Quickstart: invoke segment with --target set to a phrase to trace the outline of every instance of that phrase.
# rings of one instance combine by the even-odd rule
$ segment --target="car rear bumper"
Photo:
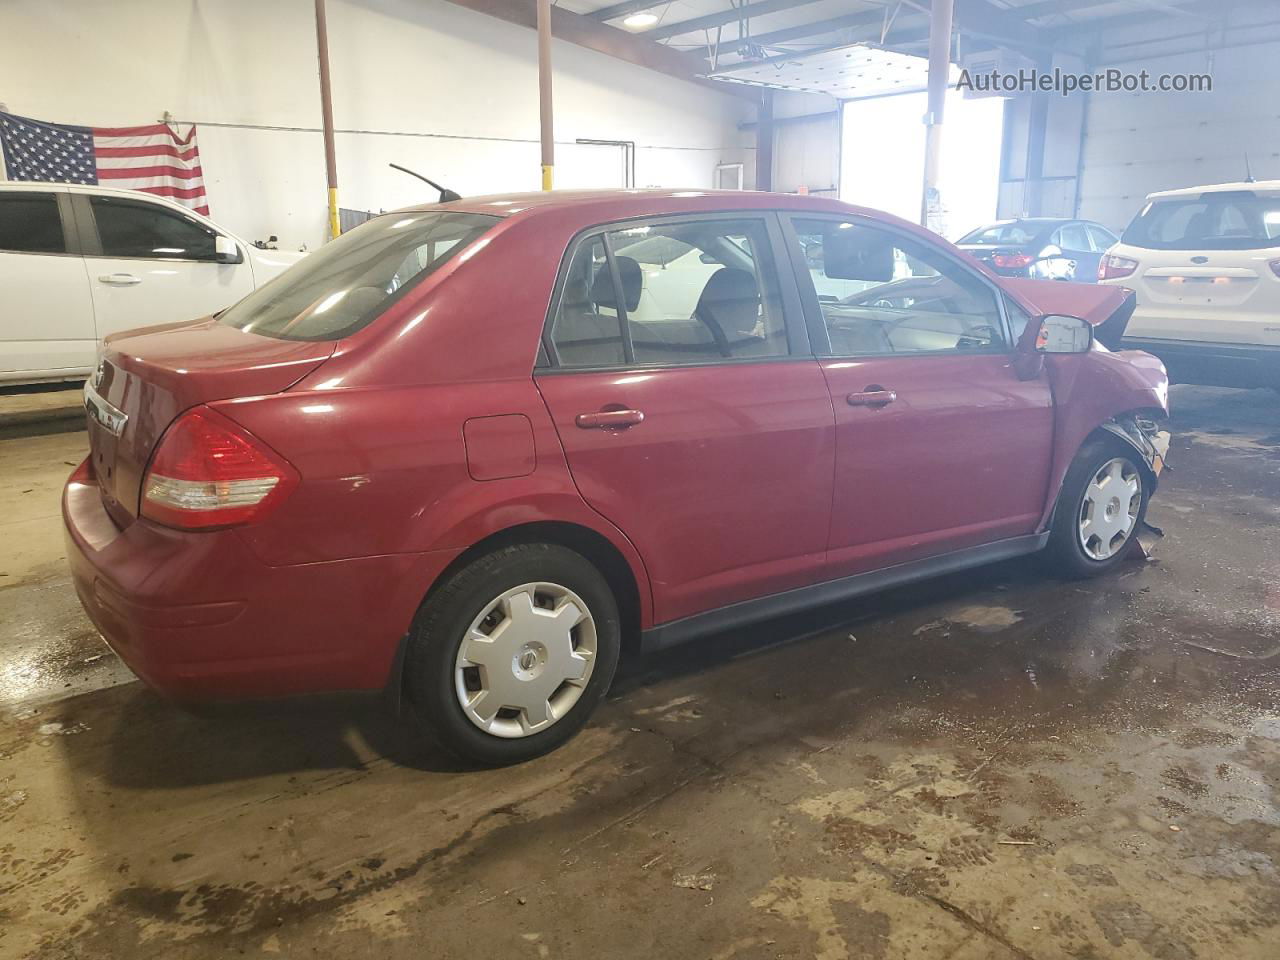
[[[1126,337],[1122,341],[1122,348],[1141,350],[1158,357],[1167,367],[1172,381],[1236,387],[1280,387],[1280,346],[1258,345],[1144,337]]]
[[[109,645],[143,681],[166,696],[182,701],[236,700],[332,691],[380,689],[388,680],[398,647],[427,588],[457,553],[407,554],[275,567],[263,563],[233,530],[186,533],[139,520],[121,530],[107,513],[86,462],[70,477],[63,494],[64,537],[75,589],[89,617]]]

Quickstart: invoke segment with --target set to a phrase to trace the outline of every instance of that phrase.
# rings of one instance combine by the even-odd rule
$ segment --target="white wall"
[[[212,216],[252,240],[275,232],[284,244],[320,243],[325,231],[325,181],[312,2],[308,0],[112,0],[5,0],[0,11],[0,102],[11,112],[49,121],[104,126],[153,123],[167,110],[179,121],[196,123]],[[341,206],[375,211],[435,198],[425,185],[385,166],[391,160],[418,170],[465,195],[537,189],[540,182],[535,32],[435,0],[328,0],[328,16]],[[636,141],[636,185],[711,187],[716,163],[752,161],[751,135],[736,128],[753,113],[744,101],[559,41],[553,44],[556,140],[564,169],[555,186],[594,185],[617,173],[610,152],[573,145],[577,138]]]
[[[775,122],[774,145],[773,189],[782,192],[796,192],[802,187],[815,194],[835,196],[839,177],[839,104],[836,98],[822,94],[778,91],[774,95],[774,116]]]
[[[1247,153],[1257,179],[1280,178],[1280,115],[1276,103],[1280,42],[1228,48],[1215,54],[1204,52],[1169,56],[1116,64],[1126,71],[1148,70],[1152,73],[1212,73],[1214,84],[1212,93],[1091,94],[1089,101],[1082,165],[1080,215],[1120,230],[1141,207],[1146,194],[1159,190],[1243,180]]]
[[[1129,27],[1112,29],[1100,35],[1090,57],[1102,69],[1114,67],[1133,74],[1146,68],[1151,74],[1208,73],[1214,79],[1211,93],[1093,93],[1088,97],[1081,162],[1080,215],[1123,229],[1152,191],[1244,179],[1246,152],[1258,179],[1280,178],[1280,110],[1276,106],[1277,66],[1280,61],[1280,4],[1273,0],[1235,0],[1215,29],[1184,17],[1155,15]]]

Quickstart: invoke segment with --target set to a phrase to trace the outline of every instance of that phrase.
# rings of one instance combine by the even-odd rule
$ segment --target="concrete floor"
[[[179,957],[250,955],[347,957],[942,958],[1278,958],[1280,945],[1280,395],[1177,387],[1173,467],[1149,515],[1168,535],[1114,577],[1086,584],[1055,583],[1026,561],[894,592],[629,665],[588,730],[560,752],[513,770],[466,772],[414,740],[373,704],[338,702],[191,717],[159,701],[118,666],[80,613],[61,562],[56,490],[85,445],[82,433],[0,442],[0,957]]]

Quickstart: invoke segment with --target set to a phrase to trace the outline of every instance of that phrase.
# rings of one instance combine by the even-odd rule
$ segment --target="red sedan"
[[[149,685],[184,702],[385,687],[404,697],[450,749],[482,763],[516,762],[558,746],[580,728],[609,686],[625,638],[651,650],[816,604],[1046,548],[1069,575],[1107,571],[1133,547],[1168,444],[1166,374],[1148,354],[1110,352],[1133,305],[1126,290],[999,279],[937,237],[898,219],[825,199],[752,193],[628,191],[484,197],[384,214],[338,239],[214,318],[113,336],[85,393],[92,453],[67,482],[63,505],[70,562],[81,601],[108,643]]]

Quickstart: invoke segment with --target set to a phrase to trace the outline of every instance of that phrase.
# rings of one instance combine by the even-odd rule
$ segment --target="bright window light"
[[[651,12],[641,12],[626,17],[623,21],[623,26],[632,29],[643,29],[651,26],[657,23],[659,19],[657,15]]]
[[[927,94],[923,92],[847,101],[844,106],[840,182],[840,200],[889,212],[919,223],[922,191],[925,129],[922,119],[927,110]],[[947,94],[943,129],[940,191],[944,214],[944,236],[953,240],[996,218],[1005,100],[997,98],[965,99],[962,93],[954,90]]]

